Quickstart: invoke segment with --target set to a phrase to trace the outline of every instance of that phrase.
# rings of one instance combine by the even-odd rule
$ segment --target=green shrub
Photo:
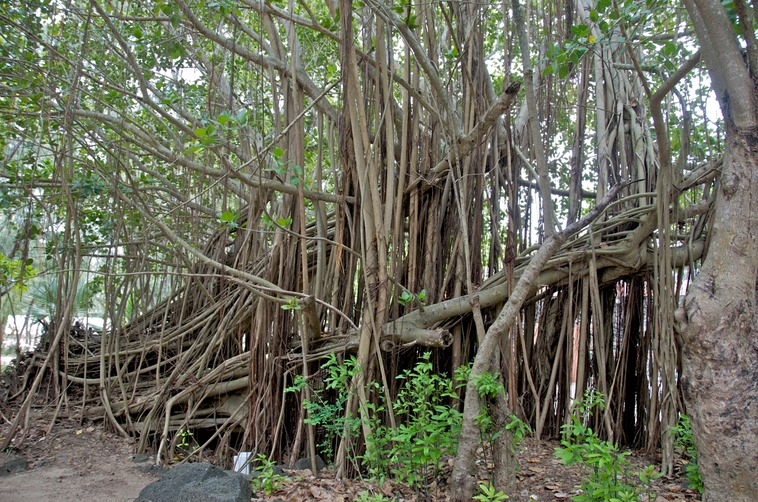
[[[652,466],[634,473],[630,472],[629,452],[620,452],[617,445],[600,438],[592,429],[584,424],[584,417],[589,415],[595,407],[598,411],[603,411],[605,405],[603,395],[593,390],[588,390],[575,410],[570,416],[570,423],[562,425],[563,437],[561,441],[562,447],[557,449],[555,454],[565,465],[580,464],[585,471],[586,479],[581,485],[582,493],[573,498],[577,501],[633,501],[638,499],[638,495],[647,488],[652,480],[660,476]],[[632,485],[631,480],[636,476],[646,487],[637,487]]]
[[[281,488],[286,477],[275,472],[275,463],[267,459],[265,454],[260,454],[256,456],[254,463],[255,465],[254,475],[250,482],[254,492],[263,491],[266,495],[270,495]]]
[[[397,377],[402,383],[391,409],[399,423],[395,429],[384,424],[383,417],[387,411],[380,385],[376,382],[368,382],[367,389],[379,397],[363,406],[364,415],[372,432],[367,440],[365,453],[360,457],[353,457],[353,462],[360,460],[370,477],[382,481],[388,476],[417,489],[425,486],[434,477],[439,475],[442,467],[442,457],[456,454],[462,421],[462,414],[458,409],[460,400],[456,392],[456,385],[465,385],[470,371],[468,366],[461,367],[452,378],[434,373],[430,352],[423,354],[413,367],[405,371]],[[351,382],[361,372],[353,356],[340,363],[334,355],[330,355],[323,367],[327,371],[323,389],[312,389],[311,398],[303,403],[308,413],[307,422],[318,426],[325,431],[325,440],[317,446],[325,456],[333,456],[333,446],[338,438],[344,441],[360,435],[360,417],[345,414],[345,409],[350,397]],[[477,380],[477,389],[482,397],[482,410],[478,420],[482,433],[482,444],[486,448],[499,433],[493,426],[488,403],[500,392],[504,392],[502,384],[494,375],[487,373]],[[530,431],[529,427],[514,416],[506,428],[514,433],[514,444],[518,444]],[[287,388],[286,392],[299,392],[309,383],[302,377],[296,377],[293,386]]]
[[[678,423],[672,430],[675,435],[675,445],[682,453],[686,462],[685,469],[686,476],[690,487],[697,489],[699,493],[703,493],[703,485],[698,466],[697,452],[692,431],[690,420],[687,415],[682,414]]]
[[[509,499],[509,496],[505,494],[501,491],[497,491],[495,487],[488,483],[479,483],[479,493],[472,498],[475,500],[481,502],[501,502]]]
[[[317,446],[326,457],[333,457],[333,448],[336,438],[355,437],[360,427],[360,418],[353,416],[349,416],[345,414],[346,405],[350,397],[351,381],[360,371],[354,356],[339,362],[335,354],[330,354],[322,367],[328,373],[324,379],[324,389],[311,389],[311,399],[304,401],[303,405],[308,413],[305,423],[320,427],[324,430],[325,434],[324,440]],[[300,392],[308,383],[304,377],[297,375],[292,386],[286,388],[284,392]],[[333,399],[328,399],[327,391],[333,391]]]
[[[354,500],[357,502],[393,502],[394,499],[381,493],[375,493],[368,491],[364,491]]]
[[[394,413],[400,423],[392,433],[389,454],[392,463],[391,472],[395,478],[416,487],[426,484],[430,476],[438,476],[441,466],[441,457],[446,454],[456,454],[462,419],[461,413],[449,403],[459,401],[451,379],[434,373],[429,352],[426,352],[411,370],[406,370],[396,378],[404,380],[393,406]]]

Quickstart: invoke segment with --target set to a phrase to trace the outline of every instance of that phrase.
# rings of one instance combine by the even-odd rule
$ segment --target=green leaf
[[[222,222],[230,222],[235,220],[236,218],[236,214],[230,210],[228,209],[222,213],[219,218]]]
[[[406,291],[403,291],[398,299],[399,303],[400,303],[405,306],[409,304],[413,299],[413,295]]]
[[[199,138],[203,138],[207,136],[207,132],[206,128],[198,128],[194,130],[194,135]]]
[[[671,41],[668,41],[668,42],[664,44],[661,50],[662,54],[665,56],[670,57],[676,54],[678,49],[675,43]]]
[[[175,42],[171,47],[169,51],[169,56],[173,59],[177,59],[181,58],[184,54],[184,49],[183,45],[178,42]]]
[[[280,309],[287,310],[301,310],[302,306],[301,305],[297,303],[297,298],[293,297],[291,297],[286,304],[282,305]]]
[[[612,0],[598,0],[596,6],[597,11],[602,12],[603,12],[609,7],[612,5]]]
[[[575,460],[573,452],[567,449],[560,448],[555,451],[554,455],[565,465],[571,465]]]
[[[571,26],[572,33],[578,38],[582,38],[587,37],[590,33],[590,29],[588,25],[581,24]]]

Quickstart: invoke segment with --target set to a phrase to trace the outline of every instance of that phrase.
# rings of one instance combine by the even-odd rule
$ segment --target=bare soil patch
[[[15,452],[25,458],[28,463],[27,470],[0,478],[0,501],[5,502],[96,502],[105,501],[124,502],[134,500],[142,488],[158,478],[157,472],[149,472],[146,465],[133,462],[134,441],[104,430],[101,425],[85,424],[80,425],[75,421],[65,421],[55,424],[48,435],[47,430],[49,424],[40,420],[33,420],[29,435]],[[3,435],[8,428],[6,423],[1,430]]]

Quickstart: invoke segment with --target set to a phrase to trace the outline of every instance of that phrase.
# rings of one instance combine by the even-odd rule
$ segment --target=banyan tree
[[[702,29],[678,3],[580,0],[561,2],[262,1],[75,1],[15,2],[0,7],[3,77],[0,92],[4,229],[3,308],[27,298],[10,287],[56,277],[55,308],[39,350],[20,364],[8,398],[21,405],[5,443],[22,438],[31,403],[44,398],[50,420],[68,416],[102,420],[163,462],[172,458],[185,430],[193,432],[200,448],[227,458],[239,451],[254,451],[286,462],[314,450],[322,431],[306,423],[308,390],[285,392],[299,375],[318,387],[328,356],[354,357],[361,370],[342,413],[360,416],[367,403],[396,398],[399,374],[429,351],[436,372],[449,375],[465,363],[497,373],[506,390],[501,407],[531,425],[537,438],[556,437],[585,388],[604,394],[606,410],[591,417],[593,430],[622,445],[662,452],[662,470],[672,472],[673,426],[691,404],[683,399],[682,341],[675,336],[675,314],[709,253],[723,173],[731,164],[725,146],[733,119],[723,123],[710,87],[717,53],[704,46]],[[742,43],[744,60],[755,62],[754,6],[737,0],[727,8],[733,41]],[[103,298],[105,326],[101,334],[74,324],[77,287],[84,284]],[[351,472],[337,438],[332,452],[342,475]],[[364,419],[362,435],[341,439],[359,450],[372,425]],[[466,470],[466,448],[460,448],[456,468]]]

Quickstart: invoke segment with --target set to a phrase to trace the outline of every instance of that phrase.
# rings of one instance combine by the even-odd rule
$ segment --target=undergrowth
[[[275,463],[267,458],[265,454],[258,454],[254,461],[255,468],[253,476],[250,481],[252,489],[256,492],[263,491],[266,495],[270,495],[282,487],[286,477],[276,472],[275,467]]]
[[[452,378],[435,373],[429,353],[424,353],[412,368],[399,375],[400,386],[391,410],[397,421],[395,429],[386,424],[387,407],[379,384],[371,381],[366,388],[375,396],[362,410],[371,434],[366,440],[365,452],[350,450],[348,457],[359,471],[380,482],[388,478],[425,492],[430,483],[441,475],[444,458],[455,455],[462,422],[461,403],[457,390],[466,385],[471,370],[466,365],[458,369]],[[629,461],[630,452],[620,451],[617,445],[602,439],[585,423],[593,413],[604,411],[604,395],[593,390],[586,393],[562,428],[562,446],[554,453],[565,465],[580,464],[585,476],[580,494],[573,498],[577,501],[633,501],[644,493],[651,495],[651,482],[661,476],[652,465],[634,472]],[[334,457],[334,446],[344,440],[349,448],[354,446],[361,432],[360,416],[346,412],[352,396],[353,383],[360,371],[354,356],[340,362],[335,355],[330,355],[324,367],[326,371],[323,388],[311,388],[310,399],[303,404],[308,412],[307,423],[320,427],[324,439],[318,446],[321,453],[328,457]],[[500,377],[486,372],[474,382],[481,397],[481,410],[477,422],[481,430],[480,443],[485,456],[491,455],[493,441],[504,431],[495,426],[492,416],[491,403],[505,392]],[[529,426],[512,415],[510,421],[504,428],[513,434],[513,454],[517,453],[518,446],[531,431]],[[677,442],[690,457],[697,471],[691,434],[686,421],[676,427]],[[491,479],[489,483],[480,483],[478,493],[473,499],[480,501],[506,501],[509,496],[495,489]],[[287,392],[299,392],[310,382],[298,376]],[[364,493],[361,500],[383,500],[380,494]]]
[[[675,446],[682,454],[685,465],[685,473],[690,487],[697,489],[699,493],[703,493],[704,487],[699,470],[697,452],[695,445],[690,419],[687,415],[682,414],[678,423],[672,430],[675,435]]]
[[[462,366],[452,378],[435,372],[431,360],[431,353],[424,353],[413,367],[402,372],[397,378],[401,381],[397,396],[392,405],[392,411],[398,423],[396,428],[389,427],[384,418],[388,412],[379,383],[372,382],[366,387],[377,396],[362,408],[372,434],[366,440],[366,450],[361,454],[351,451],[350,458],[358,469],[368,473],[369,477],[380,481],[390,478],[419,490],[425,490],[431,481],[441,476],[444,458],[455,455],[462,422],[461,401],[456,390],[467,383],[470,367]],[[349,446],[361,432],[360,417],[345,411],[353,392],[351,384],[360,371],[354,356],[340,363],[335,355],[330,355],[324,366],[327,372],[322,389],[311,388],[311,398],[304,403],[308,415],[307,422],[323,429],[324,439],[318,446],[322,454],[331,458],[338,440],[347,441]],[[477,388],[482,398],[482,408],[478,421],[482,431],[481,444],[485,451],[490,451],[492,442],[502,431],[495,430],[487,403],[499,393],[504,393],[502,382],[494,375],[487,373],[477,380]],[[513,416],[506,428],[512,431],[517,442],[531,432],[527,425]],[[482,491],[480,500],[505,500],[503,492]],[[299,392],[309,383],[305,378],[297,377],[287,392]]]
[[[631,453],[619,451],[618,445],[602,439],[585,423],[585,418],[591,416],[593,410],[603,411],[605,407],[604,396],[595,390],[588,390],[571,415],[570,422],[562,426],[563,437],[561,441],[562,447],[556,450],[555,454],[565,465],[580,464],[586,477],[581,486],[582,492],[574,497],[574,501],[609,501],[613,502],[636,501],[641,493],[650,491],[652,480],[662,476],[656,472],[654,466],[649,466],[642,470],[632,472],[628,457]],[[641,484],[635,482],[636,477]]]

